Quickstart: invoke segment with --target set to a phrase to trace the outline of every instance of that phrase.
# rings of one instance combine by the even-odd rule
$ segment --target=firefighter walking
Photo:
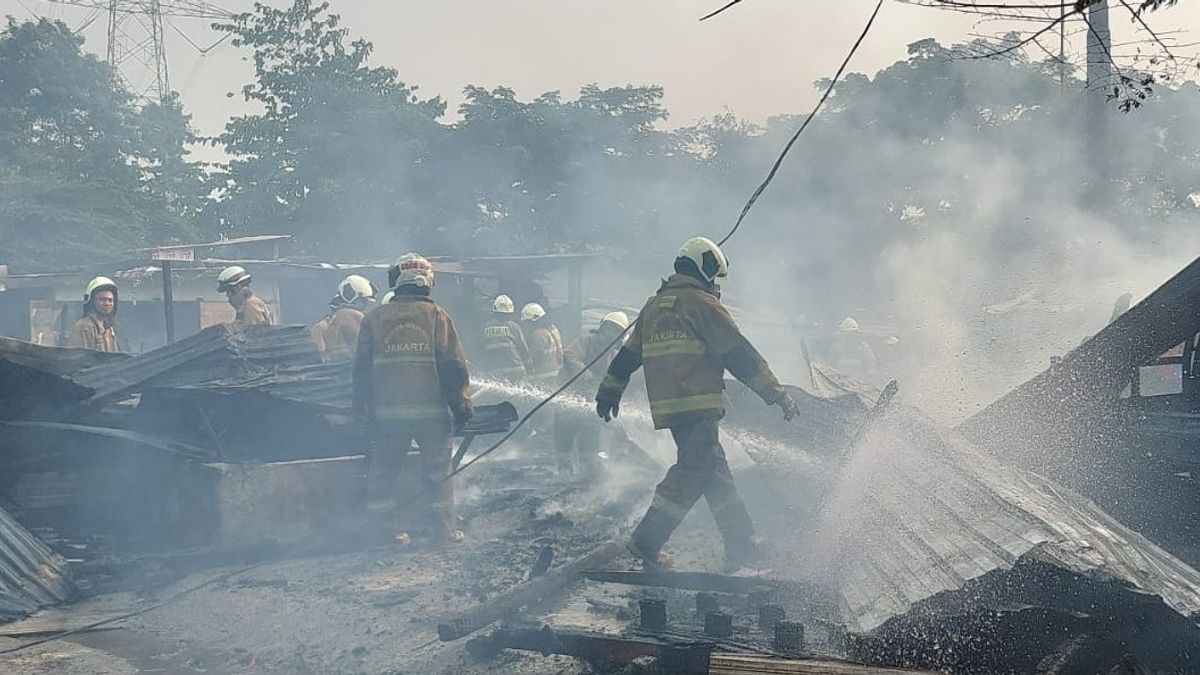
[[[115,328],[115,318],[117,310],[118,290],[115,282],[106,277],[98,276],[91,280],[85,289],[83,315],[74,325],[68,340],[68,346],[106,352],[119,352]]]
[[[376,453],[400,453],[400,465],[414,441],[420,452],[420,479],[432,535],[445,542],[462,542],[465,534],[455,528],[454,495],[450,480],[452,420],[461,426],[472,416],[472,404],[468,392],[469,378],[465,357],[451,317],[429,297],[435,279],[432,265],[422,256],[411,253],[401,257],[389,270],[389,282],[396,292],[392,300],[369,313],[361,325],[354,368],[354,410],[364,419],[373,440]],[[407,501],[407,496],[396,495],[398,505]],[[397,539],[406,540],[408,534],[397,532]]]
[[[670,430],[677,447],[677,461],[656,488],[652,504],[633,534],[628,549],[649,568],[660,564],[662,547],[701,495],[705,498],[724,539],[726,569],[736,569],[760,558],[753,523],[737,491],[719,437],[718,423],[724,414],[723,375],[726,369],[770,405],[779,405],[788,421],[796,415],[796,404],[784,390],[761,355],[743,335],[720,300],[717,280],[727,276],[728,262],[720,248],[708,238],[698,237],[685,241],[674,263],[675,271],[645,305],[628,341],[614,358],[596,394],[597,414],[607,422],[618,415],[620,401],[632,373],[643,366],[654,428]]]

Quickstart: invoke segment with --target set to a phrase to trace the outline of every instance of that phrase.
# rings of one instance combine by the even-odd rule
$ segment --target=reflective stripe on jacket
[[[561,335],[556,325],[551,324],[537,326],[530,335],[528,344],[530,353],[530,375],[539,378],[545,378],[556,377],[562,369],[564,352]]]
[[[466,362],[451,316],[425,296],[399,296],[395,300],[372,311],[361,324],[354,369],[354,407],[377,426],[387,427],[419,420],[445,420],[453,409],[458,416],[471,410],[471,403],[467,391],[469,384]]]
[[[780,400],[785,393],[763,358],[741,332],[717,296],[697,280],[685,275],[675,274],[670,277],[644,307],[628,341],[611,364],[597,394],[597,398],[620,397],[633,371],[644,365],[646,383],[654,427],[660,429],[699,419],[720,417],[724,414],[723,375],[726,370],[745,383],[769,404]]]
[[[488,371],[511,376],[522,376],[528,371],[529,358],[529,349],[520,325],[514,321],[501,318],[493,318],[484,327],[484,343],[485,353],[482,363]]]

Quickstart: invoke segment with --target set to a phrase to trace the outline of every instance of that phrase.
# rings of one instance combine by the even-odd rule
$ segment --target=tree
[[[443,131],[435,122],[445,109],[440,99],[419,100],[413,88],[398,80],[396,70],[367,65],[373,46],[364,40],[350,40],[337,15],[328,13],[328,3],[298,0],[288,9],[275,9],[262,4],[215,28],[233,34],[232,44],[252,49],[257,79],[241,89],[244,97],[263,106],[263,112],[232,119],[217,140],[233,158],[213,176],[218,202],[209,209],[209,225],[225,232],[292,232],[308,250],[331,255],[365,256],[378,252],[378,241],[418,242],[437,226],[422,196],[428,190],[421,165],[429,159],[428,145]]]
[[[18,269],[57,269],[121,257],[127,249],[190,235],[190,219],[198,205],[198,177],[184,159],[184,147],[191,134],[187,119],[174,101],[140,109],[107,65],[82,52],[82,40],[63,24],[47,20],[19,23],[10,18],[0,37],[0,241],[0,257]]]

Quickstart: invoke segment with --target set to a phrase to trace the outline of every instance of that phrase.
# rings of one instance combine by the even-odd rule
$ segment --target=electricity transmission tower
[[[165,42],[165,27],[173,29],[191,45],[203,54],[208,49],[202,48],[171,22],[172,18],[219,20],[228,19],[232,13],[214,4],[200,0],[49,0],[55,4],[80,7],[93,10],[91,17],[85,23],[85,27],[103,16],[107,16],[107,61],[130,85],[143,78],[131,76],[133,71],[149,74],[149,84],[138,93],[145,97],[160,101],[171,92]]]

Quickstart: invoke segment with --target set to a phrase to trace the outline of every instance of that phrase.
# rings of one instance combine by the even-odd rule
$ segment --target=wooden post
[[[161,269],[163,289],[164,315],[165,319],[167,343],[172,345],[175,341],[175,331],[173,305],[172,264],[170,260],[163,260],[161,263]]]

